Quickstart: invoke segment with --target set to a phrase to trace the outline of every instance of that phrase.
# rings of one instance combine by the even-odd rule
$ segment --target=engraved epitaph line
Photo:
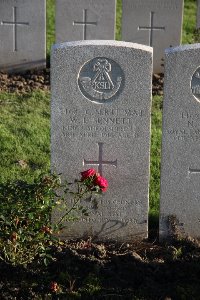
[[[75,25],[79,25],[83,26],[83,40],[86,40],[87,38],[87,25],[93,25],[97,26],[97,22],[87,22],[87,9],[83,9],[83,21],[73,21],[73,26]]]
[[[103,144],[105,144],[100,142],[98,143],[99,151],[98,159],[97,161],[93,160],[85,160],[84,158],[83,162],[83,166],[87,165],[91,165],[98,166],[98,172],[102,177],[103,171],[103,165],[108,165],[117,167],[117,158],[115,161],[111,161],[103,160]]]
[[[0,25],[12,25],[13,27],[13,52],[14,52],[18,51],[17,36],[17,26],[29,26],[29,23],[27,22],[17,22],[17,7],[12,7],[13,9],[13,21],[2,21],[1,20]]]
[[[152,48],[153,42],[153,31],[156,30],[161,30],[165,31],[165,27],[154,27],[154,14],[155,14],[152,10],[150,13],[150,26],[138,26],[138,30],[149,30],[149,44]]]

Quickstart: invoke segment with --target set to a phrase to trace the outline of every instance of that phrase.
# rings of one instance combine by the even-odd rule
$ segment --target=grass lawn
[[[38,91],[27,95],[20,95],[4,93],[0,93],[0,112],[1,116],[0,121],[0,141],[1,139],[0,148],[1,155],[0,172],[0,182],[4,182],[9,179],[12,180],[25,178],[31,180],[32,176],[37,176],[39,172],[44,171],[45,173],[49,169],[50,151],[50,117],[49,100],[50,94]]]

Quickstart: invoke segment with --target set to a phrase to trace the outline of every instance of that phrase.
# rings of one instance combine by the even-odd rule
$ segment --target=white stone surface
[[[147,237],[148,217],[150,130],[151,82],[152,66],[152,48],[142,45],[122,42],[106,41],[84,41],[80,42],[73,42],[55,45],[52,50],[51,65],[52,102],[51,107],[51,158],[52,170],[63,174],[63,178],[70,181],[78,178],[81,171],[91,168],[98,170],[109,182],[109,190],[99,198],[97,210],[93,208],[88,218],[81,219],[77,222],[69,224],[62,236],[66,238],[76,238],[86,236],[91,236],[101,240],[108,240],[131,241]],[[58,219],[58,215],[54,211],[53,220]]]
[[[160,240],[170,239],[175,233],[182,237],[187,237],[200,238],[200,44],[182,46],[166,50],[165,61],[165,74],[163,118],[162,158],[161,163],[161,188],[160,211]]]
[[[69,41],[88,40],[111,40],[115,38],[115,26],[116,4],[116,0],[75,0],[56,0],[56,39],[57,43]]]
[[[0,71],[22,71],[27,69],[43,67],[46,65],[46,0],[0,0]]]
[[[183,11],[183,0],[122,0],[122,40],[132,42],[148,45],[154,47],[153,65],[153,69],[154,73],[163,73],[163,67],[164,49],[170,47],[179,45],[181,41],[181,35]]]

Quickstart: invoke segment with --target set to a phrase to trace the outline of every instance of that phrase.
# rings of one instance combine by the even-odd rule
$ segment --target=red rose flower
[[[81,177],[82,175],[81,180],[84,180],[88,178],[88,177],[92,177],[92,176],[96,175],[96,170],[92,169],[88,169],[88,170],[81,172]]]
[[[103,177],[100,176],[96,177],[96,178],[94,183],[99,186],[102,191],[105,192],[106,191],[108,187],[108,183],[106,179]]]

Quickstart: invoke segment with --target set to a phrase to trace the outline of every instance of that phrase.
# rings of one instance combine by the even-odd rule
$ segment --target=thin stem
[[[76,206],[78,202],[82,199],[84,195],[88,193],[87,189],[86,191],[84,191],[80,196],[80,187],[78,184],[78,191],[77,195],[78,194],[75,198],[74,204],[72,206],[61,218],[57,224],[57,225],[61,224],[61,223],[64,219]],[[77,196],[78,198],[76,201]]]
[[[62,222],[65,217],[71,212],[80,200],[80,196],[74,203],[72,207],[62,216],[60,220],[57,224],[58,225]]]

